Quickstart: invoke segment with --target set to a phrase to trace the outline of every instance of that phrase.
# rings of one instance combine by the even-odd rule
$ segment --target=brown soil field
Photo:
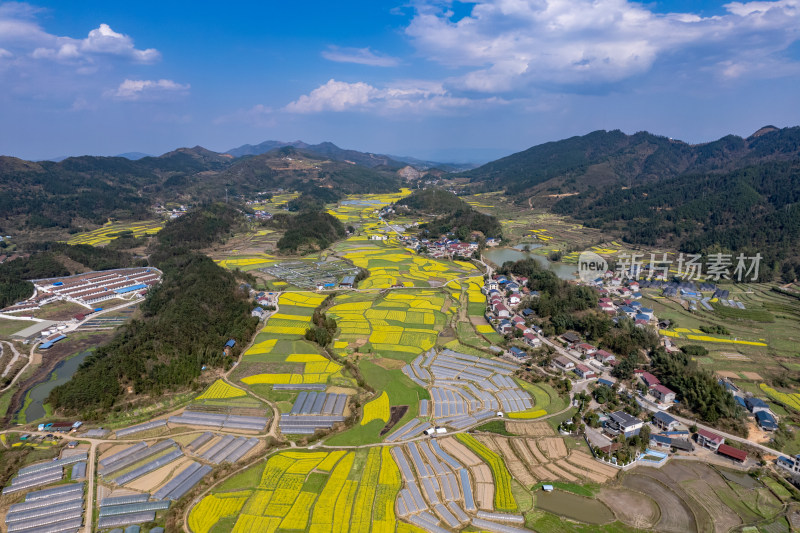
[[[128,448],[134,444],[119,444],[117,445],[110,445],[106,447],[98,456],[98,460],[102,460],[116,453]]]
[[[682,499],[666,485],[649,476],[636,473],[627,474],[623,479],[623,486],[630,489],[644,494],[657,502],[661,516],[654,529],[671,533],[684,533],[697,531],[696,519],[690,509]]]
[[[483,462],[471,451],[452,437],[448,437],[439,441],[440,444],[443,450],[454,456],[455,459],[468,466],[479,465]]]
[[[524,441],[520,439],[508,439],[512,447],[525,464],[530,465],[534,465],[539,462],[535,459],[530,450],[526,445]]]
[[[514,421],[505,421],[506,430],[513,434],[536,437],[537,436],[551,436],[555,434],[554,430],[545,422],[536,422],[530,423]]]
[[[172,474],[182,470],[192,460],[188,458],[184,457],[176,461],[174,461],[125,485],[129,488],[146,492],[154,492],[157,487],[168,481],[172,476]]]
[[[480,464],[470,468],[470,470],[473,474],[475,478],[477,483],[492,483],[493,485],[493,480],[490,468],[486,464]]]
[[[534,476],[539,480],[543,480],[550,479],[552,475],[549,470],[547,470],[544,466],[540,465],[533,466],[529,466],[529,469]]]
[[[764,378],[759,374],[755,372],[741,372],[742,376],[746,379],[754,381],[760,381],[758,382],[764,381]]]
[[[569,462],[581,467],[595,472],[607,478],[615,478],[619,471],[618,469],[611,466],[602,464],[586,453],[579,451],[573,451],[568,458]]]
[[[546,438],[538,439],[537,443],[541,451],[550,459],[558,459],[566,456],[568,452],[562,438],[556,437]]]
[[[649,497],[641,493],[619,488],[603,488],[598,495],[598,499],[607,505],[615,514],[619,520],[628,525],[637,529],[648,530],[652,529],[660,518],[660,511],[658,505]]]
[[[684,490],[705,508],[711,516],[711,522],[714,526],[714,530],[721,533],[730,531],[736,526],[740,525],[742,521],[738,514],[737,514],[720,500],[709,483],[704,479],[696,479],[681,483]],[[715,473],[714,477],[720,478]]]
[[[330,393],[339,394],[354,395],[358,392],[351,388],[335,386],[328,386],[325,392]]]
[[[585,478],[595,483],[603,483],[608,480],[608,478],[597,473],[572,464],[564,460],[557,462],[558,467],[566,471],[579,477]]]
[[[505,462],[513,476],[518,479],[523,486],[529,488],[536,483],[536,478],[530,474],[525,465],[512,450],[509,443],[510,439],[497,438],[496,443]]]
[[[400,369],[408,363],[402,360],[389,359],[385,358],[375,358],[372,362],[381,367],[389,370],[396,369]]]
[[[559,467],[556,463],[552,463],[545,465],[545,468],[552,472],[556,476],[551,479],[564,479],[568,481],[578,481],[578,477],[569,473],[563,469]]]
[[[539,449],[536,443],[536,439],[526,439],[526,443],[533,456],[535,457],[538,463],[545,463],[550,462],[542,453]]]
[[[493,502],[494,494],[494,488],[493,484],[487,483],[477,483],[475,490],[475,496],[477,507],[484,510],[494,510]]]
[[[736,379],[741,379],[741,377],[736,373],[731,371],[719,370],[714,372],[719,376],[723,378]]]

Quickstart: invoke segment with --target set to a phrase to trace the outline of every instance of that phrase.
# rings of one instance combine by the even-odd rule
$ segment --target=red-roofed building
[[[582,343],[577,346],[577,347],[581,352],[582,354],[587,355],[591,355],[597,352],[597,348],[587,343]]]
[[[594,355],[595,359],[604,364],[609,364],[616,359],[614,355],[604,350],[597,350]]]
[[[668,388],[660,384],[658,384],[651,388],[651,394],[662,403],[673,403],[676,397],[676,393],[672,391]]]
[[[641,378],[644,383],[648,388],[652,388],[660,384],[660,380],[652,374],[648,372],[642,372],[639,377]]]
[[[733,447],[725,444],[721,444],[718,448],[717,451],[719,454],[730,458],[735,461],[740,463],[744,463],[747,458],[747,453],[742,450]]]
[[[703,429],[699,429],[697,433],[697,440],[698,444],[704,447],[712,450],[717,451],[720,446],[723,443],[724,439],[723,437],[712,432]]]
[[[523,338],[525,339],[525,343],[534,348],[540,346],[542,341],[538,337],[532,333],[528,332],[523,334]]]
[[[596,377],[595,372],[589,367],[583,364],[579,364],[575,366],[574,371],[581,379],[587,379]]]

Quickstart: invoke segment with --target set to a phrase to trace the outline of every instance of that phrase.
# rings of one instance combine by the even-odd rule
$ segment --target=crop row
[[[482,458],[487,463],[491,470],[494,478],[495,486],[495,499],[494,497],[495,508],[499,511],[504,511],[513,512],[517,510],[517,505],[512,492],[511,485],[511,476],[501,457],[492,451],[469,434],[462,433],[455,436],[463,443]]]

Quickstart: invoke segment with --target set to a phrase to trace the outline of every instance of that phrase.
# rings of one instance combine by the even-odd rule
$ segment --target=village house
[[[671,390],[663,385],[657,384],[650,391],[653,396],[660,402],[669,404],[674,402],[676,397],[676,393]]]
[[[652,424],[662,431],[674,431],[678,427],[680,423],[674,418],[668,414],[664,412],[657,412],[653,417]]]
[[[567,332],[563,334],[562,333],[561,337],[565,342],[571,346],[581,342],[581,337],[577,333],[573,332]]]
[[[724,438],[721,436],[711,432],[703,429],[699,429],[697,433],[697,441],[700,446],[716,451],[724,441]]]
[[[595,359],[600,362],[604,364],[609,364],[616,359],[614,355],[604,350],[597,350],[594,355]]]
[[[534,348],[539,347],[542,343],[541,339],[540,339],[533,333],[529,332],[523,334],[524,342],[528,345]]]
[[[645,423],[643,421],[623,411],[617,411],[610,414],[604,425],[604,429],[609,433],[613,435],[617,435],[623,433],[626,438],[637,435]]]
[[[587,343],[582,343],[577,345],[577,347],[583,355],[588,356],[590,356],[597,352],[597,348]]]
[[[579,364],[575,366],[573,371],[582,379],[588,379],[596,377],[596,373],[589,367],[583,364]]]
[[[560,369],[566,372],[571,370],[575,367],[575,363],[568,358],[564,356],[559,356],[552,361],[555,367]]]

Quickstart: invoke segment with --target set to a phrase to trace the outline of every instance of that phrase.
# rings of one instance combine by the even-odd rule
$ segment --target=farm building
[[[757,422],[761,428],[767,431],[774,431],[778,429],[778,425],[776,420],[772,414],[768,411],[758,411],[755,415]]]
[[[650,447],[655,448],[660,448],[667,449],[671,448],[671,441],[673,440],[668,437],[660,435],[651,435],[649,442]]]
[[[739,463],[744,463],[747,458],[747,453],[742,450],[737,449],[730,446],[726,444],[722,444],[718,447],[717,451],[719,454],[727,457]]]
[[[755,415],[757,413],[761,411],[771,412],[768,404],[763,400],[759,398],[749,397],[745,399],[748,410]]]
[[[12,339],[23,341],[30,341],[40,336],[41,332],[57,325],[57,322],[45,320],[37,322],[11,335]]]
[[[345,276],[339,284],[340,287],[347,288],[352,288],[355,284],[355,276]]]
[[[520,360],[525,359],[529,357],[527,353],[520,349],[516,347],[510,347],[509,351],[513,357]]]
[[[697,433],[697,441],[699,445],[712,450],[717,451],[720,446],[724,440],[722,436],[716,434],[709,431],[703,429],[699,429]]]
[[[581,342],[581,337],[577,333],[573,332],[567,332],[560,336],[564,341],[571,345]]]

